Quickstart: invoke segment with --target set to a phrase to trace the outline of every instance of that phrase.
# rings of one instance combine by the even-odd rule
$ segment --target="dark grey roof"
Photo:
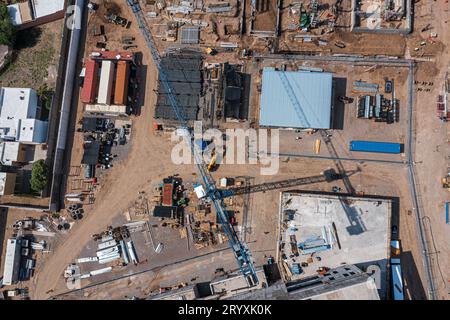
[[[225,117],[229,118],[240,119],[246,119],[247,117],[246,110],[244,110],[243,99],[243,74],[237,70],[236,71],[236,66],[225,64],[224,70],[225,76],[225,88],[224,93]]]
[[[177,116],[172,107],[165,86],[161,81],[163,80],[168,82],[180,109],[182,115],[185,120],[196,120],[198,116],[200,94],[202,89],[202,76],[201,72],[202,66],[202,58],[199,52],[187,50],[177,50],[169,53],[162,57],[161,65],[166,79],[159,79],[159,83],[158,94],[154,118],[159,119],[176,120]]]
[[[177,207],[175,206],[155,206],[153,213],[154,218],[155,217],[172,218],[176,218],[177,212]]]
[[[81,163],[84,164],[92,165],[96,165],[98,162],[98,158],[100,147],[100,143],[97,141],[92,141],[92,142],[84,144],[84,151]]]
[[[82,131],[85,132],[91,132],[100,131],[102,130],[104,126],[105,120],[101,118],[89,117],[84,117],[82,120]]]
[[[186,44],[198,44],[199,42],[199,27],[183,27],[181,31],[181,43]]]

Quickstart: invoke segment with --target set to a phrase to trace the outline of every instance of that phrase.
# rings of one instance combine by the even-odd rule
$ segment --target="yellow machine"
[[[447,175],[442,178],[441,181],[442,187],[448,190],[449,192],[450,190],[450,167],[448,167],[447,170]]]
[[[208,172],[210,172],[214,167],[216,163],[217,159],[217,155],[215,151],[214,150],[210,161],[207,167]]]
[[[213,48],[208,47],[206,50],[206,53],[209,55],[213,56],[217,54],[217,50]]]
[[[449,192],[450,190],[450,176],[448,175],[446,176],[441,179],[442,187],[448,190]]]

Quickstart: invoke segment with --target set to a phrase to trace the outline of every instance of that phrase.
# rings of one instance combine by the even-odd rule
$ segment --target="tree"
[[[31,182],[31,189],[36,192],[40,192],[46,187],[48,180],[48,169],[46,165],[44,160],[39,160],[34,163],[32,167]]]
[[[2,3],[1,5],[0,3],[0,44],[3,45],[12,46],[14,43],[16,34],[16,30],[9,15],[8,10],[6,5]]]
[[[37,90],[37,94],[41,100],[43,105],[46,110],[50,110],[51,109],[52,97],[53,93],[46,84],[42,84]]]

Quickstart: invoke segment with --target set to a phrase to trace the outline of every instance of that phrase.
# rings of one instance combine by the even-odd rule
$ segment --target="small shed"
[[[166,218],[170,218],[172,219],[177,218],[177,214],[178,208],[175,206],[155,206],[154,210],[153,211],[153,216],[155,217]]]

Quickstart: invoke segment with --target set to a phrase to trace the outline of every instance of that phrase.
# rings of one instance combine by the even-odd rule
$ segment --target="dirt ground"
[[[127,159],[116,164],[105,177],[95,203],[88,209],[84,220],[76,224],[60,246],[39,266],[30,291],[34,299],[44,299],[67,290],[62,280],[62,273],[66,266],[77,258],[94,233],[98,233],[111,223],[128,208],[129,204],[136,199],[138,192],[159,181],[164,177],[177,173],[191,174],[197,170],[192,166],[176,166],[172,164],[168,147],[170,143],[168,137],[156,135],[152,130],[154,96],[153,92],[156,76],[156,72],[142,38],[134,23],[129,32],[136,35],[139,51],[143,51],[143,64],[148,65],[146,95],[146,103],[140,116],[133,119],[133,128],[131,148]],[[418,63],[416,79],[420,81],[434,80],[435,85],[433,92],[416,94],[415,115],[417,142],[415,154],[422,201],[432,234],[436,249],[433,253],[434,261],[438,260],[440,267],[434,262],[435,281],[438,286],[440,299],[448,299],[448,267],[449,238],[448,227],[443,222],[443,204],[449,194],[439,186],[439,179],[444,174],[447,164],[448,146],[446,125],[439,122],[435,115],[435,104],[428,101],[435,101],[440,88],[437,84],[448,67],[448,53],[436,55],[436,65],[430,67],[428,63]],[[402,242],[406,294],[411,299],[423,299],[428,295],[421,283],[425,283],[414,215],[408,185],[406,167],[365,162],[357,163],[344,161],[345,169],[352,170],[358,165],[363,171],[351,177],[351,182],[357,190],[369,195],[388,195],[400,198],[399,218],[399,236]],[[152,270],[105,285],[104,290],[91,290],[83,298],[122,298],[126,295],[138,294],[143,295],[171,282],[186,281],[195,274],[211,275],[211,269],[205,269],[205,263],[212,261],[231,269],[235,263],[227,250],[223,255],[197,259],[184,265],[176,279],[173,278],[173,269],[178,271],[175,266],[167,266],[156,277]],[[248,225],[244,226],[247,233],[247,241],[258,266],[265,262],[267,257],[275,253],[276,237],[275,229],[278,212],[279,191],[250,196],[250,207]],[[214,177],[246,175],[255,177],[255,182],[282,180],[288,178],[314,175],[335,164],[328,160],[312,160],[291,157],[281,159],[279,175],[272,177],[262,177],[258,166],[244,165],[223,165],[214,173]],[[449,39],[445,21],[449,18],[448,11],[442,10],[435,13],[434,18],[419,19],[418,24],[440,21],[434,25],[439,40]],[[303,186],[302,189],[330,191],[331,184]],[[415,42],[406,40],[405,50],[410,53],[414,51]],[[130,11],[124,10],[121,14],[130,19]],[[399,47],[403,50],[404,43],[399,41]],[[120,286],[124,292],[115,293]],[[361,47],[365,45],[362,39]]]
[[[255,13],[255,18],[254,22],[253,29],[257,31],[269,31],[274,32],[276,27],[277,17],[277,0],[256,0],[256,4],[257,8],[260,1],[264,4],[261,5],[265,8],[263,11]]]

